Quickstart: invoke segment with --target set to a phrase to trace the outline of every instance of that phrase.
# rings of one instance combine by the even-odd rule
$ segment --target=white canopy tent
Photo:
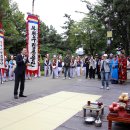
[[[84,52],[83,47],[81,47],[77,49],[76,52],[77,55],[84,55]]]

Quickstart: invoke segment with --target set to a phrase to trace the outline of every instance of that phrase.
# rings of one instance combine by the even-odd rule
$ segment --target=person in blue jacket
[[[111,75],[111,83],[113,84],[117,84],[118,82],[118,60],[117,56],[115,56],[112,61]]]

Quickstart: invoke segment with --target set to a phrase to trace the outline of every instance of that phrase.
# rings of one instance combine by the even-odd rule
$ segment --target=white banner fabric
[[[31,65],[32,66],[28,66],[28,70],[29,70],[33,71],[38,70],[38,24],[34,22],[28,22],[28,32],[29,30],[28,34],[29,32],[28,39],[28,56],[29,62]]]

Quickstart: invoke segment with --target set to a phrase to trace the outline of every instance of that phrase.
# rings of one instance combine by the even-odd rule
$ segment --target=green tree
[[[45,25],[46,24],[41,21],[40,30],[40,37],[41,41],[40,39],[41,43],[40,41],[41,45],[41,55],[44,56],[45,56],[46,53],[50,53],[51,55],[56,54],[60,54],[58,53],[63,54],[64,54],[64,48],[62,42],[63,44],[63,41],[61,35],[57,33],[57,32],[53,26],[52,25],[49,27]]]
[[[8,10],[8,14],[3,20],[3,27],[5,31],[5,41],[6,51],[13,54],[18,54],[22,48],[26,46],[26,21],[24,19],[24,14],[23,14],[19,11],[17,3],[13,2],[14,3],[10,3],[10,8]]]
[[[71,36],[72,41],[72,45],[76,47],[80,47],[82,46],[85,50],[86,53],[92,55],[96,54],[94,53],[100,53],[98,52],[103,51],[103,48],[105,49],[106,47],[106,37],[104,31],[106,31],[102,28],[102,24],[94,17],[96,16],[92,16],[88,14],[82,19],[82,21],[80,22],[75,22],[75,26],[73,26]],[[101,50],[100,46],[104,47],[102,48]]]
[[[72,29],[74,24],[74,20],[72,18],[71,20],[71,15],[65,14],[64,17],[68,19],[65,21],[65,22],[63,27],[62,27],[65,31],[63,34],[64,41],[63,44],[65,50],[70,50],[72,53],[74,50],[74,49],[71,45],[71,32],[72,34],[71,29]]]
[[[8,14],[6,14],[9,8],[9,0],[0,0],[0,29],[2,26],[3,19],[6,15]]]
[[[87,2],[88,1],[82,1],[86,3],[87,7],[88,8],[91,15],[93,15],[97,16],[98,20],[105,26],[106,30],[106,31],[111,30],[113,31],[113,41],[109,49],[109,51],[114,50],[116,48],[120,46],[124,49],[125,49],[127,55],[129,55],[130,45],[130,24],[129,26],[130,18],[130,0],[123,0],[125,1],[117,0],[100,0],[97,5],[93,5]]]

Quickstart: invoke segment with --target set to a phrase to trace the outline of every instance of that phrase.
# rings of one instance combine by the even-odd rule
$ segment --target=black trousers
[[[20,83],[20,91],[19,95],[23,95],[24,90],[25,78],[25,73],[21,73],[23,74],[15,74],[15,82],[14,91],[14,95],[18,95],[18,91],[19,85]]]
[[[96,73],[98,77],[98,79],[101,79],[100,70],[100,69],[97,65],[95,72],[96,70]]]
[[[100,70],[98,73],[97,71],[98,79],[101,79]]]
[[[68,77],[70,77],[70,67],[64,67],[64,75],[65,79],[68,73]]]
[[[86,78],[88,78],[89,69],[89,65],[86,65]]]
[[[89,72],[89,76],[90,80],[91,78],[95,78],[95,69],[94,69],[91,67],[90,67]]]

